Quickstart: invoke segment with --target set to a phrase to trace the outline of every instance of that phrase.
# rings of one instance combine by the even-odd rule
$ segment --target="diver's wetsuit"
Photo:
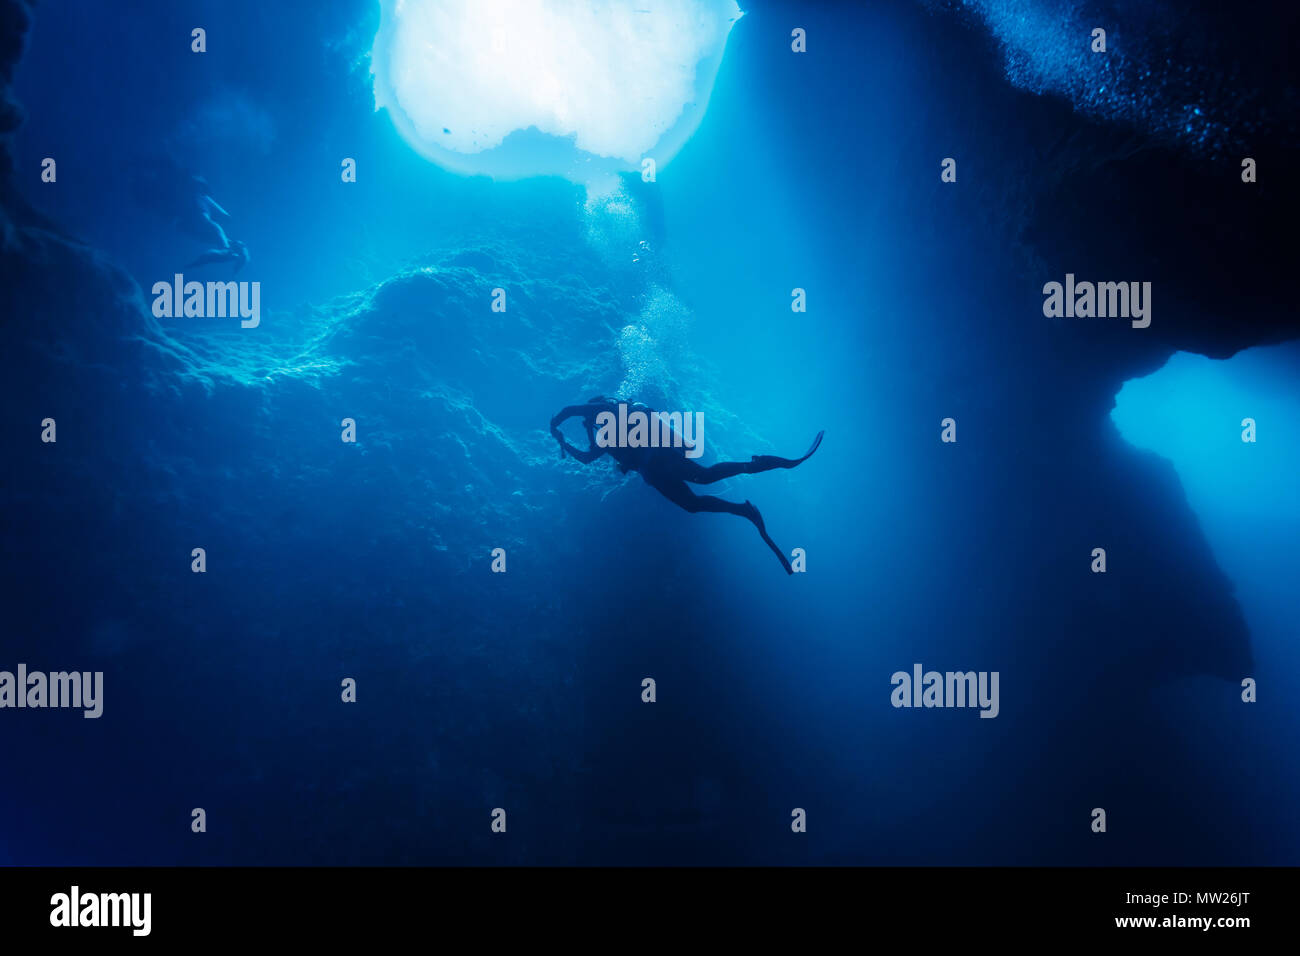
[[[751,521],[790,575],[794,573],[787,557],[768,535],[758,509],[749,500],[739,505],[714,496],[694,494],[686,484],[708,484],[742,474],[753,474],[775,469],[795,467],[813,454],[820,445],[824,432],[819,432],[807,453],[798,459],[789,459],[769,455],[753,456],[750,462],[720,462],[706,467],[686,457],[683,448],[666,446],[650,447],[598,446],[594,436],[596,418],[602,411],[617,415],[619,403],[599,396],[586,404],[565,407],[551,421],[551,431],[560,443],[562,456],[566,453],[583,463],[589,463],[607,453],[616,460],[621,471],[637,470],[646,482],[675,504],[691,513],[707,512],[736,514]],[[584,451],[573,446],[559,433],[559,425],[570,417],[582,417],[586,429],[590,448]],[[654,411],[638,404],[634,409],[652,416]]]

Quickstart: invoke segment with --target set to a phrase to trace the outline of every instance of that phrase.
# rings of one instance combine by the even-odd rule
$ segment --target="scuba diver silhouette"
[[[230,215],[211,195],[211,189],[205,178],[199,175],[186,176],[186,190],[188,197],[183,206],[187,209],[188,229],[192,234],[210,236],[219,244],[205,251],[184,268],[189,268],[213,263],[234,262],[236,274],[249,259],[246,244],[239,240],[231,240],[216,217],[226,220],[231,219]]]
[[[213,189],[204,176],[191,171],[184,163],[167,155],[141,164],[133,181],[134,198],[143,206],[165,220],[171,228],[204,243],[207,249],[184,268],[220,263],[234,263],[236,273],[249,261],[246,243],[230,239],[222,223],[231,221],[230,213],[213,198]]]
[[[617,463],[621,472],[638,471],[644,481],[672,502],[690,513],[708,512],[734,514],[751,520],[764,541],[776,555],[788,574],[794,573],[788,558],[769,536],[759,511],[750,501],[738,504],[713,496],[695,495],[686,484],[708,484],[741,474],[754,474],[770,470],[793,468],[809,458],[819,447],[825,431],[819,431],[811,446],[803,457],[792,459],[769,455],[756,455],[748,462],[719,462],[706,467],[686,456],[681,442],[661,443],[659,447],[610,445],[598,445],[595,434],[597,416],[603,413],[617,414],[620,403],[598,395],[582,405],[567,406],[551,419],[550,431],[560,444],[561,458],[567,453],[585,465],[608,453]],[[570,445],[558,428],[561,423],[572,417],[582,417],[590,447],[585,451]],[[642,404],[623,402],[630,409],[643,412],[652,420],[657,413]],[[672,432],[666,421],[660,427]]]

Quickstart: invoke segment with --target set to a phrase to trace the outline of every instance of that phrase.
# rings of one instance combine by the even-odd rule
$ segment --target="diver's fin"
[[[749,470],[751,473],[779,468],[789,469],[799,465],[813,455],[820,445],[825,431],[819,431],[811,446],[804,456],[794,459],[785,458],[771,455],[760,455],[752,456],[752,463]]]
[[[822,441],[824,434],[824,430],[818,432],[814,440],[806,454],[796,461],[800,463],[811,457],[818,449]]]
[[[789,575],[793,575],[794,571],[788,559],[766,532],[765,525],[757,509],[747,500],[744,504],[751,510],[750,519],[760,534],[764,541],[778,558]]]
[[[793,575],[794,571],[788,559],[782,551],[768,535],[764,529],[760,528],[759,531],[763,539],[780,561],[788,575]]]

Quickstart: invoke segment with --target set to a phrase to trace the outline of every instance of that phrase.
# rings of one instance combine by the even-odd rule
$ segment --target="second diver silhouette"
[[[235,264],[234,273],[238,273],[249,258],[247,247],[243,241],[230,239],[216,217],[229,220],[231,215],[211,196],[207,181],[200,176],[191,176],[190,180],[199,220],[210,234],[216,238],[218,245],[205,251],[185,267],[191,268],[203,265],[229,262]]]
[[[776,555],[788,574],[794,574],[790,561],[768,534],[758,509],[749,500],[740,505],[714,496],[694,494],[686,484],[708,484],[738,475],[793,468],[809,458],[820,445],[824,432],[819,432],[808,451],[802,457],[793,459],[769,455],[756,455],[748,462],[719,462],[707,467],[686,457],[684,448],[679,446],[637,447],[613,445],[598,445],[595,434],[597,416],[604,412],[617,416],[619,403],[598,395],[584,404],[564,407],[550,422],[550,431],[560,444],[561,456],[568,454],[585,465],[608,453],[616,462],[623,473],[633,469],[640,473],[644,481],[672,502],[690,513],[708,512],[733,514],[746,518],[753,523],[764,541]],[[581,417],[586,429],[590,448],[583,450],[570,445],[558,428],[561,423],[572,417]],[[631,406],[651,417],[657,413],[640,404]]]

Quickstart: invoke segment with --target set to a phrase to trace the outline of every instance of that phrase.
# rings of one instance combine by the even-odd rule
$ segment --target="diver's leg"
[[[795,467],[813,455],[820,445],[825,431],[819,431],[809,449],[804,455],[796,459],[791,459],[770,455],[752,456],[750,474],[775,469],[787,469]]]
[[[752,463],[730,462],[719,462],[709,466],[703,466],[692,460],[683,459],[677,467],[680,472],[682,480],[696,484],[709,484],[741,474],[751,473]]]
[[[745,505],[735,503],[713,496],[695,495],[682,480],[667,480],[646,477],[646,481],[666,498],[690,513],[728,513],[749,518],[750,514]]]
[[[728,513],[747,518],[753,523],[764,541],[776,555],[789,575],[794,573],[788,559],[767,534],[764,523],[757,508],[748,501],[738,504],[713,496],[694,494],[682,480],[648,482],[669,500],[691,513],[707,512],[712,513]]]
[[[743,474],[755,474],[770,470],[792,468],[806,460],[817,450],[825,432],[819,432],[807,453],[800,458],[792,459],[769,455],[753,456],[750,462],[721,462],[705,467],[688,460],[688,466],[694,466],[681,476],[684,480],[697,484],[706,484]]]

